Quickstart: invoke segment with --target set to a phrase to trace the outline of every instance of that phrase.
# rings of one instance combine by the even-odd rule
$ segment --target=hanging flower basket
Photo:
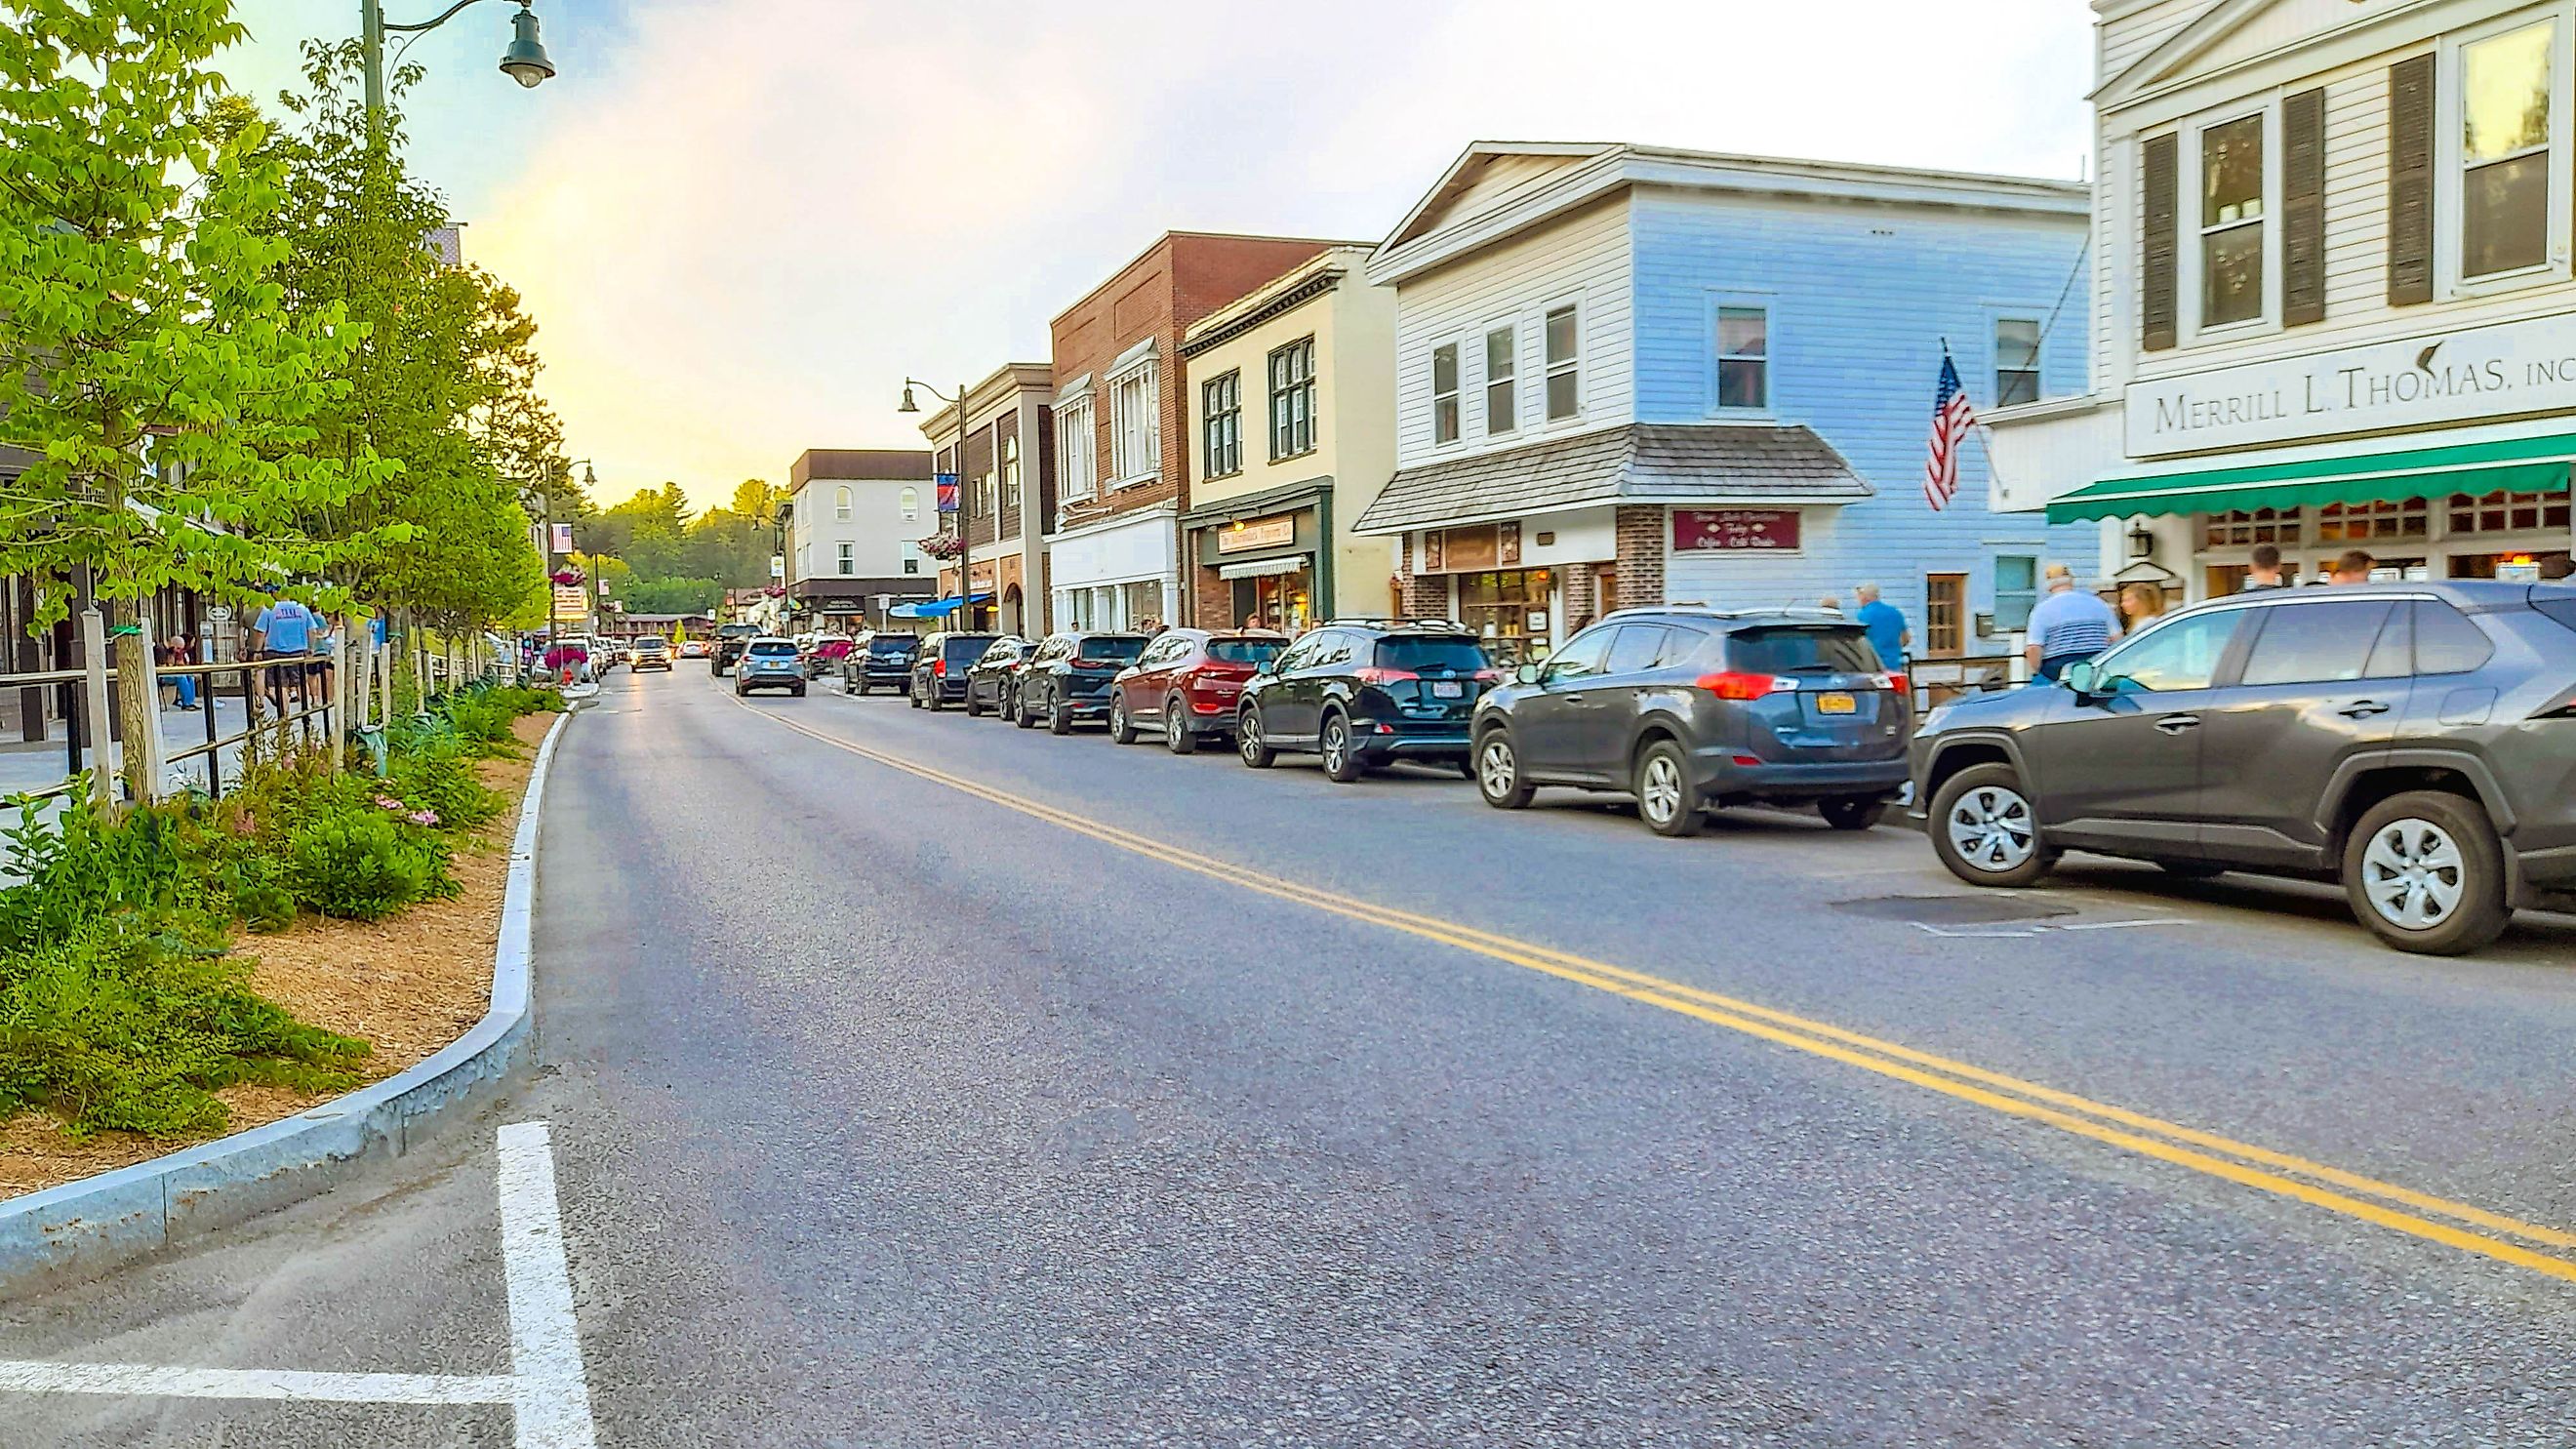
[[[942,534],[920,540],[917,545],[926,556],[941,560],[955,559],[963,553],[963,539],[956,534]]]
[[[567,587],[580,586],[585,580],[585,574],[579,569],[573,567],[557,571],[550,575],[551,581],[558,586]]]
[[[764,588],[763,592],[766,597],[773,598],[784,598],[786,594],[785,587],[778,585],[771,585]]]

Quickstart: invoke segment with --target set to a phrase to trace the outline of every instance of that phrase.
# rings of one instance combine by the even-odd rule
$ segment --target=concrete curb
[[[545,735],[525,789],[506,881],[489,1010],[462,1038],[400,1074],[303,1113],[130,1167],[0,1202],[0,1294],[79,1278],[320,1193],[380,1160],[401,1156],[432,1117],[472,1101],[517,1065],[531,1040],[530,952],[538,828],[551,757],[573,711],[567,709]]]

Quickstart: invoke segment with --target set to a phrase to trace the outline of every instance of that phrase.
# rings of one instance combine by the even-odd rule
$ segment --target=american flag
[[[1975,419],[1953,360],[1945,349],[1936,387],[1924,489],[1928,503],[1935,512],[1944,509],[1956,494],[1959,478],[1959,451]]]

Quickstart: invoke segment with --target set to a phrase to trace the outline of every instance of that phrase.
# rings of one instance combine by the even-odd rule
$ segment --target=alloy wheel
[[[1348,748],[1347,730],[1339,718],[1335,717],[1327,721],[1323,732],[1322,751],[1324,766],[1328,772],[1339,773],[1343,768]]]
[[[2408,817],[2389,822],[2374,834],[2363,855],[2363,890],[2374,909],[2388,922],[2408,930],[2428,930],[2441,924],[2458,909],[2464,894],[2465,861],[2458,843],[2441,826],[2420,818]]]
[[[1479,752],[1478,769],[1480,783],[1488,799],[1503,799],[1512,793],[1518,777],[1510,743],[1498,729],[1488,738]]]
[[[1961,794],[1944,824],[1950,843],[1960,858],[1982,870],[1998,872],[2013,870],[2029,860],[2037,847],[2029,802],[2015,790],[1988,784]]]
[[[1659,754],[1648,759],[1641,774],[1640,807],[1651,822],[1660,823],[1672,820],[1685,805],[1685,792],[1679,767],[1669,758]]]

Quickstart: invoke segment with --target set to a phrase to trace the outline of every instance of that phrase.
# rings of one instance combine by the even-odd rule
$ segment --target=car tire
[[[1525,808],[1533,798],[1535,788],[1525,780],[1519,768],[1516,751],[1507,729],[1498,727],[1489,730],[1478,740],[1475,752],[1470,756],[1470,771],[1486,804],[1496,809],[1517,810]]]
[[[1865,831],[1877,825],[1883,817],[1888,803],[1885,798],[1872,796],[1845,796],[1827,798],[1818,802],[1818,809],[1824,820],[1833,828],[1840,831]]]
[[[1259,711],[1255,708],[1239,712],[1237,729],[1237,755],[1246,766],[1256,769],[1269,769],[1276,763],[1276,752],[1267,745],[1261,729]]]
[[[1705,813],[1690,782],[1687,756],[1678,744],[1668,739],[1654,740],[1637,758],[1632,785],[1641,819],[1653,832],[1673,839],[1698,835],[1705,825]]]
[[[983,712],[982,707],[977,700],[973,684],[970,680],[962,708],[968,718],[979,718]]]
[[[1060,736],[1068,735],[1071,731],[1073,721],[1064,701],[1054,690],[1050,689],[1046,723],[1050,734]]]
[[[1337,710],[1328,710],[1324,713],[1318,737],[1318,751],[1325,776],[1334,783],[1345,784],[1358,781],[1364,773],[1347,718]]]
[[[945,709],[938,684],[935,680],[924,693],[924,707],[933,712],[940,712]]]
[[[1197,749],[1197,734],[1190,724],[1180,695],[1174,694],[1166,698],[1163,714],[1166,750],[1173,755],[1191,755]]]
[[[1109,733],[1113,742],[1121,746],[1133,744],[1137,738],[1137,732],[1127,715],[1122,691],[1114,698],[1108,725]]]
[[[2032,885],[2052,869],[2058,856],[2038,829],[2035,809],[2012,765],[1998,762],[1972,766],[1949,778],[1933,796],[1926,825],[1937,857],[1956,877],[1975,885],[2004,888]]]
[[[922,699],[917,687],[907,687],[908,706],[913,709],[919,709],[923,707]]]
[[[1036,722],[1029,708],[1026,690],[1022,688],[1014,692],[1013,721],[1016,728],[1025,730],[1033,728]]]
[[[2511,916],[2502,843],[2484,809],[2477,802],[2439,791],[2415,791],[2393,796],[2366,811],[2344,845],[2342,873],[2351,907],[2358,919],[2389,946],[2416,954],[2456,955],[2480,949],[2502,933]]]
[[[794,687],[791,692],[793,697],[802,698],[806,696],[807,692],[807,687],[801,684]]]

